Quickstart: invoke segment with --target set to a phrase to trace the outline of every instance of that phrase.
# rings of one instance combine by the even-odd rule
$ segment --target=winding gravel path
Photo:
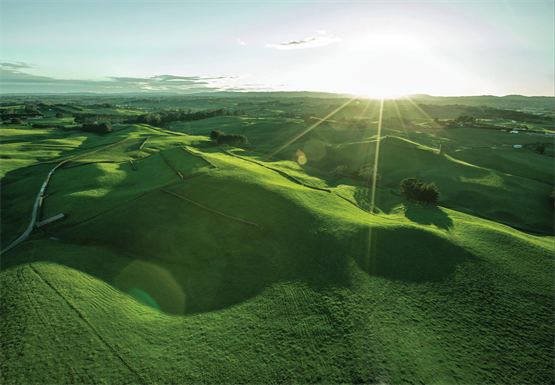
[[[24,233],[16,240],[6,248],[0,252],[0,256],[6,253],[18,245],[26,239],[31,233],[36,222],[40,201],[43,196],[47,186],[51,177],[58,168],[68,161],[67,160],[60,163],[53,168],[47,176],[40,190],[35,202],[32,213],[31,221],[28,227]]]

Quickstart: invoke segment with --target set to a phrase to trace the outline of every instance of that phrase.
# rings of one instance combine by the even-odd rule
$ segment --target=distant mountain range
[[[238,92],[226,91],[204,92],[189,94],[161,91],[110,93],[81,92],[69,93],[25,93],[3,94],[1,98],[17,98],[37,96],[61,97],[69,95],[73,96],[92,97],[100,98],[104,97],[112,99],[120,97],[145,98],[154,97],[207,98],[278,98],[282,97],[291,98],[327,98],[331,99],[344,98],[351,98],[355,96],[351,94],[303,91],[275,91],[253,92]],[[414,94],[407,97],[420,104],[456,105],[454,104],[473,106],[489,106],[501,108],[537,108],[555,110],[555,96],[534,96],[512,95],[500,96],[488,95],[466,96],[435,96],[424,94]]]

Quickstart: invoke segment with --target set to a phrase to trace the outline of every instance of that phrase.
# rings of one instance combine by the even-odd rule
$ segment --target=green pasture
[[[553,374],[554,270],[553,206],[548,197],[553,190],[553,157],[501,146],[517,139],[486,130],[382,129],[347,129],[321,125],[313,129],[305,122],[251,117],[220,117],[172,125],[172,131],[145,125],[130,125],[107,135],[50,129],[0,128],[2,152],[2,250],[26,229],[32,207],[44,178],[57,163],[68,160],[51,178],[41,213],[44,219],[63,212],[68,218],[33,232],[29,239],[1,258],[2,322],[0,326],[1,383],[449,383],[550,383]],[[418,205],[399,195],[399,182],[409,176],[436,183],[441,193],[438,205]],[[362,182],[329,172],[340,164],[354,170],[376,161],[381,178],[374,191]],[[248,148],[216,147],[207,137],[213,129],[246,135],[251,143]],[[470,146],[485,148],[461,150]]]

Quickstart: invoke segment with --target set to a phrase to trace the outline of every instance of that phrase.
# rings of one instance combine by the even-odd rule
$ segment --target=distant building
[[[518,134],[519,132],[520,131],[513,130],[509,132],[512,134]]]
[[[522,148],[522,145],[515,145],[512,147],[517,148]]]
[[[65,215],[62,213],[40,222],[36,222],[36,227],[39,228],[49,224],[53,222],[65,219]]]

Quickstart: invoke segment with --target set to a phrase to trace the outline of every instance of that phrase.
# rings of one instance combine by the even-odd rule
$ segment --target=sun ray
[[[382,97],[380,104],[380,108],[378,122],[378,128],[376,146],[374,164],[374,172],[372,184],[371,195],[370,213],[373,214],[375,205],[375,199],[376,183],[379,160],[379,153],[381,137],[381,130],[382,126],[383,114],[384,99]],[[373,226],[370,226],[369,231],[368,247],[366,259],[365,263],[366,267],[365,271],[371,272],[371,258],[372,230]]]
[[[395,109],[397,115],[402,128],[406,135],[408,132],[404,123],[404,122],[403,118],[401,114],[398,106],[395,99],[392,99],[393,105]]]
[[[349,104],[358,97],[355,96],[344,103],[333,111],[331,112],[319,121],[308,128],[299,134],[268,156],[269,159],[274,156],[281,151],[286,147],[290,145],[303,136],[331,117]]]

